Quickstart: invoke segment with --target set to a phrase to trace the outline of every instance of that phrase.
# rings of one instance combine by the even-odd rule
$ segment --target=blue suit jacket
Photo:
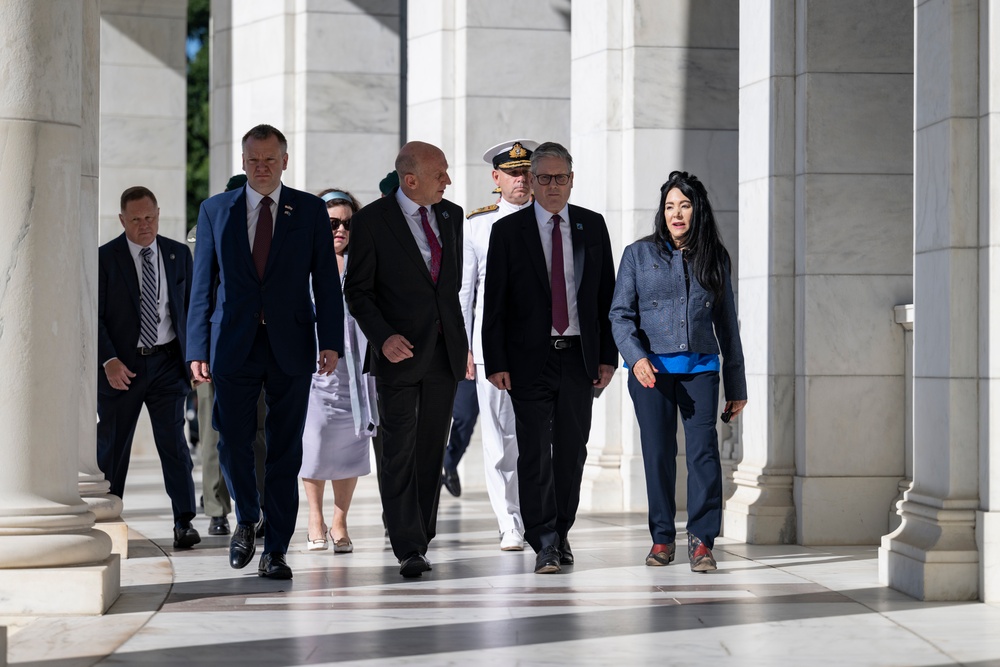
[[[135,264],[124,233],[99,248],[98,321],[98,391],[103,394],[121,393],[110,386],[103,368],[104,362],[116,357],[134,372],[136,367],[137,349],[140,332],[140,287]],[[183,379],[188,377],[187,365],[183,363],[186,344],[187,311],[191,286],[192,268],[191,253],[187,245],[157,235],[157,249],[163,263],[168,299],[168,309],[182,354],[177,357]]]
[[[263,279],[258,278],[248,237],[245,187],[208,198],[202,203],[198,221],[188,326],[187,361],[209,361],[213,373],[228,374],[239,370],[248,356],[258,328],[262,307],[272,352],[283,373],[291,375],[315,372],[318,349],[331,349],[343,355],[343,304],[329,220],[324,202],[316,196],[283,185],[276,215],[273,238]]]

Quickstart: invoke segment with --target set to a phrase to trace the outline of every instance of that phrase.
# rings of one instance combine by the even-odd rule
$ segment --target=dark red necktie
[[[561,217],[555,214],[550,220],[553,224],[552,239],[551,273],[550,280],[552,295],[552,326],[558,334],[562,334],[568,327],[569,323],[563,255],[563,241],[560,227]]]
[[[273,201],[270,197],[266,196],[262,199],[254,237],[252,255],[259,278],[263,278],[273,234],[273,218],[270,206]]]
[[[440,272],[442,253],[442,248],[429,223],[426,207],[421,206],[418,210],[420,215],[422,227],[430,247],[431,256],[430,269],[430,273],[433,281],[436,285]]]

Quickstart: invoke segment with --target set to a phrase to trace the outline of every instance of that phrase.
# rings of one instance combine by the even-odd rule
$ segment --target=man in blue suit
[[[97,454],[99,466],[110,482],[110,492],[122,498],[135,428],[142,406],[146,404],[174,518],[174,548],[189,548],[201,541],[190,521],[196,515],[191,459],[184,433],[184,402],[190,388],[185,357],[186,316],[192,275],[191,254],[186,245],[157,235],[159,210],[154,193],[141,185],[123,191],[120,203],[123,234],[99,248],[98,323],[98,403]]]
[[[298,477],[302,454],[302,436],[312,372],[331,374],[343,349],[343,307],[338,273],[325,203],[316,196],[281,185],[281,174],[287,166],[287,141],[280,131],[269,125],[257,125],[242,138],[242,163],[248,179],[246,187],[211,197],[202,203],[198,222],[189,320],[187,357],[194,382],[214,382],[216,395],[212,418],[219,433],[218,452],[223,475],[236,506],[237,525],[230,544],[230,566],[245,568],[256,552],[255,533],[259,520],[264,522],[264,547],[257,574],[262,577],[287,580],[293,575],[284,558],[295,527],[298,504]],[[257,422],[257,401],[263,387],[267,409],[265,424],[267,450],[263,509],[257,492],[253,446]]]

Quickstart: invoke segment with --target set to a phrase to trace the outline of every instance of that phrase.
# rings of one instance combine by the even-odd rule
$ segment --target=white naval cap
[[[483,155],[483,160],[497,169],[517,169],[530,167],[530,154],[539,146],[538,142],[524,139],[516,139],[502,142],[486,150]]]

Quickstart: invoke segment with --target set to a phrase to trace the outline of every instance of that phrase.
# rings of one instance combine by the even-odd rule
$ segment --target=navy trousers
[[[212,374],[215,387],[214,424],[219,433],[219,461],[230,495],[234,501],[238,523],[256,524],[262,509],[266,524],[263,552],[286,552],[295,528],[298,505],[298,478],[302,457],[302,439],[312,374],[288,375],[281,370],[271,351],[265,326],[260,324],[248,358],[238,372],[224,375]],[[266,408],[265,428],[266,450],[264,485],[266,491],[262,508],[258,493],[254,448],[257,429],[257,407],[262,387],[264,392]]]
[[[687,375],[657,373],[654,388],[643,388],[630,370],[628,384],[640,428],[641,447],[643,455],[649,511],[649,527],[654,544],[668,544],[675,541],[677,428],[677,415],[679,410],[685,433],[688,475],[687,492],[688,521],[686,530],[699,538],[711,549],[721,530],[722,508],[722,490],[721,467],[717,432],[719,380],[718,371]]]
[[[455,470],[468,447],[479,413],[479,405],[475,380],[462,380],[458,385],[455,396],[450,437],[445,453],[443,467],[448,470]]]

